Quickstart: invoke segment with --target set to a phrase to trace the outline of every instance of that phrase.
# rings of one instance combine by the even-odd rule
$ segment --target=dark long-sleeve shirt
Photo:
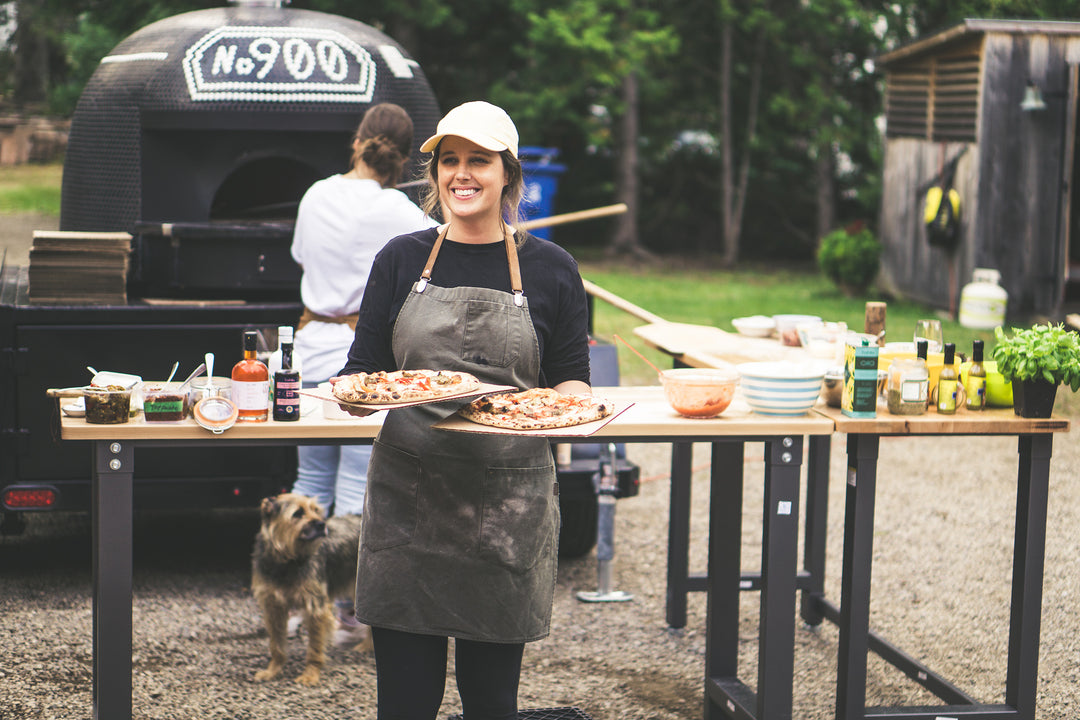
[[[524,292],[538,340],[541,360],[540,386],[552,387],[569,379],[589,383],[588,320],[587,300],[576,262],[566,251],[553,243],[530,236],[517,248]],[[339,374],[396,370],[391,341],[394,324],[405,299],[420,276],[437,236],[437,229],[430,229],[393,238],[376,256],[361,305],[355,338],[346,365]],[[505,246],[501,243],[474,245],[444,240],[431,275],[431,284],[446,288],[471,286],[511,292],[510,276]]]

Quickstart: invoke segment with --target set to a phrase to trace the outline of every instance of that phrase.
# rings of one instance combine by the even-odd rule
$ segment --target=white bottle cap
[[[279,340],[280,343],[293,343],[293,328],[290,326],[281,326],[278,328]]]

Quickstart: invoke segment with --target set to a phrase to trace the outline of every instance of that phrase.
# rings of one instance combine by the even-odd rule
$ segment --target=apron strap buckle
[[[423,293],[426,288],[428,284],[428,278],[422,278],[417,281],[415,289],[416,293]]]
[[[524,303],[523,291],[519,290],[514,290],[514,304],[518,307],[522,307]]]

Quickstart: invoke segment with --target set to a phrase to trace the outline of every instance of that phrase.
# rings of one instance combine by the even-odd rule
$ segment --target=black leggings
[[[442,703],[446,681],[448,639],[443,636],[430,636],[372,627],[377,674],[377,720],[435,720]],[[524,647],[523,643],[507,644],[459,640],[455,640],[455,663],[457,684],[462,704],[464,720],[517,720],[517,695]]]

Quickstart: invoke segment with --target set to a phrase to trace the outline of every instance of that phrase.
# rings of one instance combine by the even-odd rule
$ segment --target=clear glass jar
[[[929,394],[929,374],[925,360],[917,358],[897,358],[892,361],[889,369],[886,388],[887,406],[890,413],[900,415],[914,415],[926,413]]]

